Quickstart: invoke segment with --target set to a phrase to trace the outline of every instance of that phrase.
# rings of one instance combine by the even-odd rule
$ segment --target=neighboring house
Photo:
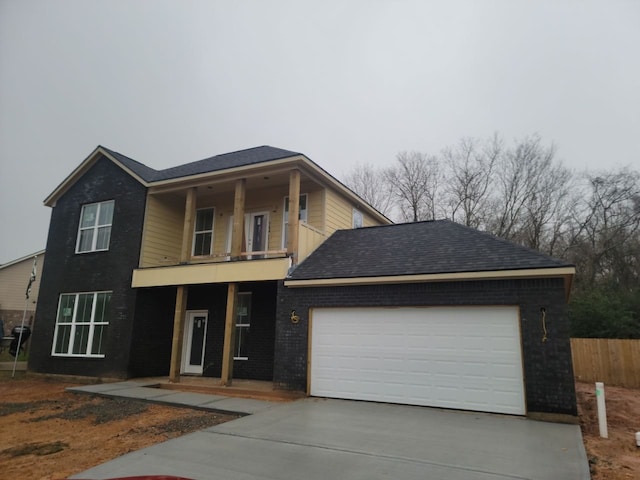
[[[0,317],[4,325],[4,335],[8,336],[14,326],[20,326],[24,315],[25,319],[25,325],[32,326],[39,292],[39,270],[37,273],[35,281],[31,283],[31,287],[28,300],[26,294],[33,267],[35,257],[37,256],[37,271],[42,266],[45,256],[45,249],[32,254],[25,256],[0,266]]]
[[[166,376],[177,382],[183,374],[218,378],[227,386],[233,377],[272,381],[277,388],[301,390],[313,395],[538,416],[576,415],[566,304],[574,272],[572,265],[446,220],[395,225],[302,154],[263,146],[157,171],[100,146],[44,201],[53,209],[29,368],[38,372],[109,377]]]

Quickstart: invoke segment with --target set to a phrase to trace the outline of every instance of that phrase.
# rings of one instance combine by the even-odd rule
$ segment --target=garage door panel
[[[435,307],[431,308],[391,308],[315,309],[313,313],[311,352],[311,395],[323,396],[519,414],[525,413],[518,315],[516,307]]]

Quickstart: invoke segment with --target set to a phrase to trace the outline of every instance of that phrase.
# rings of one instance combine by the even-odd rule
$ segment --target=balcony
[[[232,258],[230,252],[206,257],[194,257],[186,264],[175,264],[136,269],[133,273],[132,284],[133,288],[182,285],[274,280],[280,280],[285,278],[292,264],[291,256],[284,249],[275,251],[260,251],[242,252],[239,258]],[[299,222],[299,239],[298,243],[299,261],[303,260],[325,240],[325,234],[303,222]]]
[[[137,269],[133,271],[132,288],[146,287],[204,284],[273,280],[285,279],[292,260],[288,257],[247,261],[240,261],[212,263],[206,263]]]

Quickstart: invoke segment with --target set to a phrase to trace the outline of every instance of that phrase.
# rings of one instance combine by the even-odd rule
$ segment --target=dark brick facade
[[[104,377],[129,377],[129,358],[136,297],[136,291],[130,288],[132,271],[138,264],[146,195],[146,188],[106,158],[100,158],[90,169],[59,198],[52,212],[46,249],[47,253],[41,275],[41,281],[29,362],[29,369],[36,372]],[[110,321],[106,334],[106,358],[77,358],[51,356],[59,294],[112,290]],[[82,204],[115,200],[109,251],[76,254],[75,249]]]
[[[277,282],[252,282],[240,284],[239,292],[251,292],[252,301],[251,310],[251,324],[247,343],[248,360],[234,360],[233,378],[271,381],[273,376],[275,321]],[[205,359],[203,376],[214,377],[220,377],[222,360],[226,306],[227,285],[205,285],[189,287],[187,306],[187,310],[208,310],[207,336],[205,347]]]
[[[528,412],[567,414],[573,416],[577,414],[565,293],[563,279],[533,279],[529,280],[509,280],[427,283],[338,287],[286,288],[281,281],[278,290],[274,375],[274,381],[280,388],[306,390],[307,374],[308,330],[309,309],[315,307],[409,306],[514,305],[520,308],[526,403]],[[546,308],[546,324],[548,340],[542,343],[543,333],[540,307]],[[297,325],[290,321],[292,309],[301,317]]]
[[[130,346],[130,363],[129,374],[134,377],[164,376],[169,374],[176,295],[176,287],[139,288],[137,296],[132,338]]]
[[[142,289],[138,290],[133,338],[131,345],[131,366],[129,371],[132,376],[163,376],[169,373],[176,293],[176,287]],[[239,292],[252,292],[251,324],[247,347],[249,360],[235,360],[234,365],[233,378],[272,381],[273,374],[277,282],[253,282],[240,284]],[[187,303],[187,310],[200,310],[207,311],[208,317],[203,373],[207,377],[220,377],[222,361],[227,294],[227,284],[210,284],[188,286]]]

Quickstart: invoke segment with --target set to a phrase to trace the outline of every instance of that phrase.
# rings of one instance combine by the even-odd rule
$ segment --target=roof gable
[[[295,280],[395,276],[480,272],[571,267],[568,263],[483,232],[445,220],[410,223],[337,231],[295,269],[289,278]]]
[[[215,156],[205,159],[162,170],[156,170],[147,166],[120,153],[102,146],[98,146],[45,200],[45,204],[50,206],[54,205],[56,200],[72,185],[81,178],[84,173],[103,155],[147,187],[155,182],[187,177],[204,173],[214,172],[239,167],[282,159],[302,155],[295,152],[268,146],[262,146]]]

